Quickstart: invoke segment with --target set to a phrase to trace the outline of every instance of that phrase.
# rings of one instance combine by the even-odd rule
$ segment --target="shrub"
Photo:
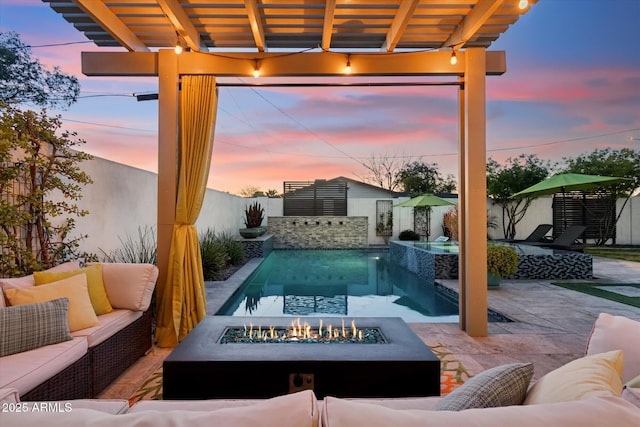
[[[511,276],[516,272],[518,264],[518,256],[515,250],[510,246],[504,245],[490,244],[487,248],[487,270],[497,277],[503,278]]]
[[[406,229],[408,230],[403,230],[399,235],[399,240],[410,241],[415,241],[420,240],[420,235],[412,230]]]
[[[216,233],[215,238],[225,247],[229,260],[230,264],[235,265],[239,265],[243,263],[245,259],[244,247],[241,243],[237,241],[233,235],[227,232]]]
[[[458,241],[458,205],[456,205],[451,207],[443,216],[443,227],[445,236],[450,237],[451,240]]]
[[[138,227],[138,234],[137,238],[132,238],[128,233],[124,239],[118,237],[122,246],[115,250],[108,253],[99,248],[104,262],[125,263],[147,263],[157,265],[157,245],[155,228],[150,226],[143,227]]]
[[[224,244],[216,238],[216,233],[212,230],[209,229],[199,236],[200,243],[200,247],[204,279],[206,281],[218,280],[220,272],[227,267],[230,258]]]
[[[257,201],[245,208],[245,216],[244,223],[247,228],[255,228],[260,227],[264,218],[264,210]]]

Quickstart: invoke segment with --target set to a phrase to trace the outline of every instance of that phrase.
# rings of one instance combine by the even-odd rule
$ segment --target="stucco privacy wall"
[[[72,236],[89,235],[80,242],[80,251],[102,255],[101,250],[108,253],[122,246],[120,239],[126,240],[128,236],[137,241],[139,228],[153,227],[154,231],[157,221],[157,174],[99,158],[81,163],[81,167],[92,179],[94,183],[84,187],[83,198],[77,202],[78,208],[89,210],[89,215],[78,219]],[[211,228],[218,232],[227,231],[235,236],[241,224],[246,199],[211,189],[207,189],[201,212],[196,225],[199,232]]]
[[[616,244],[623,245],[640,245],[640,196],[630,197],[625,206],[625,199],[618,199],[616,210],[619,215],[618,221],[616,225]],[[540,224],[553,224],[552,207],[553,196],[535,198],[521,222],[518,223],[517,230],[516,239],[524,239]],[[489,236],[493,238],[503,238],[502,225],[502,211],[501,207],[489,201],[489,215],[493,215],[499,227],[488,231]]]
[[[88,216],[76,219],[76,227],[72,236],[87,234],[88,238],[81,241],[80,250],[100,255],[100,249],[108,252],[122,246],[120,240],[128,236],[137,237],[139,227],[155,227],[157,220],[157,174],[96,157],[90,161],[83,162],[80,167],[95,181],[83,190],[84,198],[77,202],[78,206],[91,212]],[[234,235],[243,227],[244,210],[247,205],[257,200],[265,210],[265,225],[269,225],[269,217],[281,217],[283,213],[282,199],[268,198],[247,199],[208,188],[197,224],[198,232],[211,228],[218,232],[226,231]],[[617,225],[617,244],[640,245],[640,195],[630,199],[623,210]],[[551,197],[542,197],[534,200],[522,222],[518,224],[516,238],[525,238],[539,223],[552,223]],[[367,217],[367,243],[373,245],[384,243],[383,237],[376,236],[375,227],[376,199],[361,199],[349,198],[347,207],[349,215]],[[403,229],[413,229],[413,209],[404,207],[393,208],[394,218],[393,241]],[[431,240],[442,233],[442,217],[449,207],[434,207],[431,217]],[[502,210],[488,201],[489,214],[494,216],[500,225]],[[496,230],[489,230],[489,235],[494,238],[502,238],[501,225]],[[391,199],[394,205],[409,198]],[[619,200],[618,210],[622,209],[623,201]]]

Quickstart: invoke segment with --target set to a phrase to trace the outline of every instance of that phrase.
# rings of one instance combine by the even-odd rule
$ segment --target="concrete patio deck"
[[[442,343],[462,362],[469,372],[475,374],[492,367],[507,363],[530,361],[535,365],[534,380],[572,360],[584,355],[586,342],[594,322],[600,312],[628,317],[640,321],[640,309],[627,305],[569,290],[553,285],[549,281],[520,280],[503,282],[502,287],[489,291],[489,307],[505,315],[515,321],[507,323],[489,323],[489,337],[471,338],[458,328],[458,324],[411,323],[410,326],[426,344]],[[129,398],[145,378],[156,369],[171,350],[155,348],[101,394],[102,398]],[[640,263],[593,257],[594,282],[611,283],[640,283]],[[207,282],[206,287],[209,313],[214,313],[256,267],[261,260],[252,260],[226,282]],[[454,280],[437,280],[442,284],[457,291],[458,283]]]

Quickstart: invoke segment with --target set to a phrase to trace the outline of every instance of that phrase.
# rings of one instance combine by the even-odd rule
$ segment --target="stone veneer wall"
[[[288,216],[284,217],[268,217],[268,232],[274,236],[274,249],[356,249],[368,247],[368,217],[356,216]]]

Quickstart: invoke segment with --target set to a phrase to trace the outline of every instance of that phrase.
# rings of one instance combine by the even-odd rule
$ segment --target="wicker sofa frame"
[[[22,401],[47,401],[95,398],[112,382],[149,350],[152,345],[152,312],[149,308],[141,317],[101,343],[88,349],[87,353],[80,359],[62,371],[36,387],[21,397]]]

